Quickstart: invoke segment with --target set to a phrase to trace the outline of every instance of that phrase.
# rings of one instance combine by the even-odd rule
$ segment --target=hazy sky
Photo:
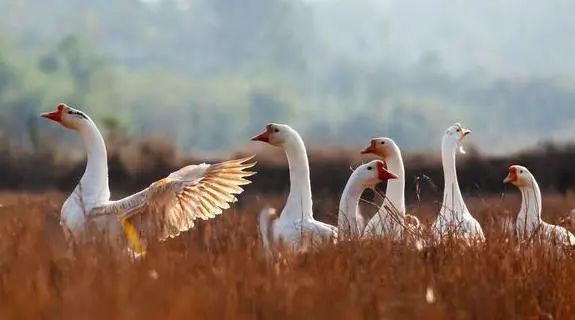
[[[436,148],[438,138],[446,127],[458,120],[477,130],[473,140],[489,151],[522,148],[550,138],[571,139],[575,134],[575,0],[486,0],[476,1],[454,0],[152,0],[128,1],[98,0],[86,1],[64,0],[0,0],[0,55],[15,66],[3,75],[18,75],[18,81],[8,78],[9,90],[0,93],[0,109],[25,111],[34,116],[39,109],[63,100],[86,108],[98,117],[117,116],[121,123],[137,134],[156,134],[167,136],[181,146],[200,149],[220,146],[224,149],[239,145],[268,121],[288,122],[302,131],[310,140],[325,143],[355,145],[374,135],[392,135],[412,149]],[[4,121],[16,137],[26,131],[31,122],[24,118],[20,122]],[[418,139],[411,138],[414,129],[422,136]]]
[[[553,74],[572,74],[575,70],[575,42],[572,38],[575,33],[575,20],[571,16],[575,9],[575,2],[566,0],[550,1],[524,0],[491,0],[473,1],[451,0],[405,0],[395,1],[361,0],[357,1],[337,0],[307,0],[318,8],[317,24],[325,38],[334,40],[329,43],[342,54],[354,55],[361,51],[355,58],[371,60],[389,59],[396,63],[407,65],[414,63],[427,54],[436,55],[440,63],[453,72],[463,72],[480,68],[504,76],[520,76],[532,74],[546,75]]]

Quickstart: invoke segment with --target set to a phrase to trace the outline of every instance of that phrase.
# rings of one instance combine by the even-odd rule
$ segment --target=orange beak
[[[379,161],[378,161],[376,166],[377,166],[378,177],[381,181],[385,181],[398,178],[397,175],[394,174],[388,171],[385,167],[383,162]]]
[[[509,172],[507,176],[504,180],[504,183],[512,183],[517,181],[518,179],[517,172],[517,168],[513,167],[509,167]]]
[[[376,152],[375,143],[376,142],[372,140],[370,144],[365,149],[361,151],[361,154],[375,154]]]
[[[257,141],[269,143],[270,137],[270,132],[268,129],[260,134],[251,138],[252,141]]]
[[[46,118],[53,121],[60,123],[62,122],[62,114],[64,107],[64,105],[63,104],[59,104],[56,111],[44,113],[41,114],[41,117]]]

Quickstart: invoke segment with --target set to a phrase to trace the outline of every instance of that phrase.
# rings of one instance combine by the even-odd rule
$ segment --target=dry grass
[[[488,244],[472,249],[460,248],[452,244],[422,252],[382,240],[347,242],[321,248],[315,252],[271,262],[266,261],[259,248],[254,213],[260,210],[255,205],[239,209],[186,234],[177,240],[152,246],[146,259],[133,263],[125,256],[119,255],[104,244],[86,244],[72,253],[66,250],[58,225],[57,213],[63,197],[58,194],[32,196],[5,194],[0,196],[0,293],[0,319],[298,319],[575,319],[575,256],[549,254],[537,247],[520,250],[494,232],[488,232]],[[515,211],[518,198],[512,197],[502,202],[497,199],[474,199],[470,201],[472,211],[484,224],[505,209]],[[545,206],[556,212],[568,212],[572,200],[558,197],[548,197]],[[433,210],[434,206],[416,205],[413,211]],[[325,199],[322,211],[335,212]],[[552,222],[559,219],[545,212]]]

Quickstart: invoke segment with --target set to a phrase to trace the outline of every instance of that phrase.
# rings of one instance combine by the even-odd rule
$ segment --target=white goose
[[[84,113],[64,104],[59,104],[56,111],[42,114],[42,117],[55,121],[65,128],[76,131],[80,136],[87,153],[87,166],[79,183],[72,194],[65,202],[61,211],[61,224],[69,241],[81,241],[85,236],[88,222],[93,222],[98,229],[107,233],[112,241],[117,241],[122,227],[135,251],[143,251],[133,223],[139,223],[143,234],[156,236],[161,240],[178,236],[182,232],[192,229],[196,219],[206,220],[221,214],[223,210],[229,208],[229,204],[236,201],[235,195],[240,194],[243,190],[240,186],[251,183],[245,178],[255,174],[246,170],[253,167],[256,163],[246,163],[250,158],[230,161],[212,165],[206,164],[187,166],[154,183],[145,190],[118,201],[110,201],[110,192],[108,182],[107,154],[104,140],[95,123]]]
[[[286,204],[279,217],[271,222],[269,235],[268,230],[270,210],[264,210],[260,215],[260,231],[264,240],[264,245],[271,243],[280,243],[295,251],[306,251],[319,242],[337,239],[337,228],[331,225],[317,221],[313,217],[310,172],[307,154],[303,140],[297,132],[288,125],[280,124],[268,124],[265,131],[259,135],[252,138],[252,141],[262,141],[281,148],[285,151],[288,160],[290,179],[290,189]],[[267,238],[270,234],[272,242]]]
[[[361,215],[359,209],[359,203],[361,196],[365,189],[370,188],[374,188],[379,182],[396,179],[399,177],[385,169],[384,163],[379,160],[374,160],[355,169],[348,180],[341,197],[339,206],[338,219],[338,233],[340,237],[349,235],[352,239],[361,235],[360,225],[359,227],[357,221]]]
[[[395,239],[400,239],[406,226],[417,228],[419,227],[419,220],[414,216],[406,214],[405,195],[405,170],[402,155],[400,150],[396,143],[390,138],[382,137],[372,139],[370,143],[361,153],[364,154],[374,154],[380,157],[385,161],[388,170],[397,175],[397,179],[390,180],[387,185],[384,202],[376,215],[374,215],[365,228],[365,233],[369,235],[380,235],[389,236]]]
[[[508,174],[503,183],[510,183],[518,187],[522,195],[522,201],[520,210],[518,214],[515,227],[519,241],[528,241],[535,237],[549,243],[570,246],[575,245],[575,236],[565,228],[544,222],[541,217],[542,204],[540,188],[534,176],[523,166],[514,165],[509,168]]]
[[[477,221],[470,213],[463,199],[461,191],[458,182],[456,168],[456,152],[459,150],[464,153],[460,144],[465,137],[471,133],[471,131],[462,127],[458,122],[447,129],[442,140],[442,161],[444,173],[444,192],[442,205],[438,216],[432,226],[432,230],[434,234],[439,240],[446,236],[452,236],[463,239],[468,242],[480,241],[484,241],[485,239],[481,226]]]

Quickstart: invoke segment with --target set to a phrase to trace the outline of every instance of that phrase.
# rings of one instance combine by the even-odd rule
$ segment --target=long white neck
[[[281,216],[289,219],[310,218],[313,216],[312,205],[312,199],[309,164],[306,149],[303,141],[299,135],[295,134],[292,139],[285,143],[284,148],[288,160],[290,175],[290,192],[284,209]]]
[[[386,197],[390,202],[393,206],[395,211],[402,216],[404,216],[406,212],[405,201],[405,172],[404,165],[401,153],[398,149],[396,152],[389,156],[384,159],[387,165],[388,170],[393,173],[397,175],[398,178],[396,179],[389,180],[387,184]]]
[[[456,167],[456,156],[457,146],[452,144],[444,139],[442,145],[442,162],[444,174],[444,189],[443,202],[440,214],[444,215],[449,214],[453,216],[458,217],[464,214],[468,214],[468,210],[463,199],[458,182]]]
[[[91,120],[86,120],[85,125],[83,125],[79,131],[80,136],[87,154],[87,165],[84,173],[77,188],[81,195],[84,207],[88,210],[110,200],[110,194],[108,182],[108,177],[107,154],[104,140],[95,123]]]
[[[533,177],[530,181],[529,185],[525,186],[519,188],[522,194],[522,201],[520,210],[517,217],[517,225],[519,233],[526,232],[530,232],[534,228],[538,227],[541,221],[542,202],[540,189],[538,184]]]
[[[359,202],[362,194],[365,188],[353,173],[347,183],[342,194],[339,205],[338,220],[338,230],[341,235],[348,234],[353,236],[358,234],[359,230],[357,218],[359,214]]]

